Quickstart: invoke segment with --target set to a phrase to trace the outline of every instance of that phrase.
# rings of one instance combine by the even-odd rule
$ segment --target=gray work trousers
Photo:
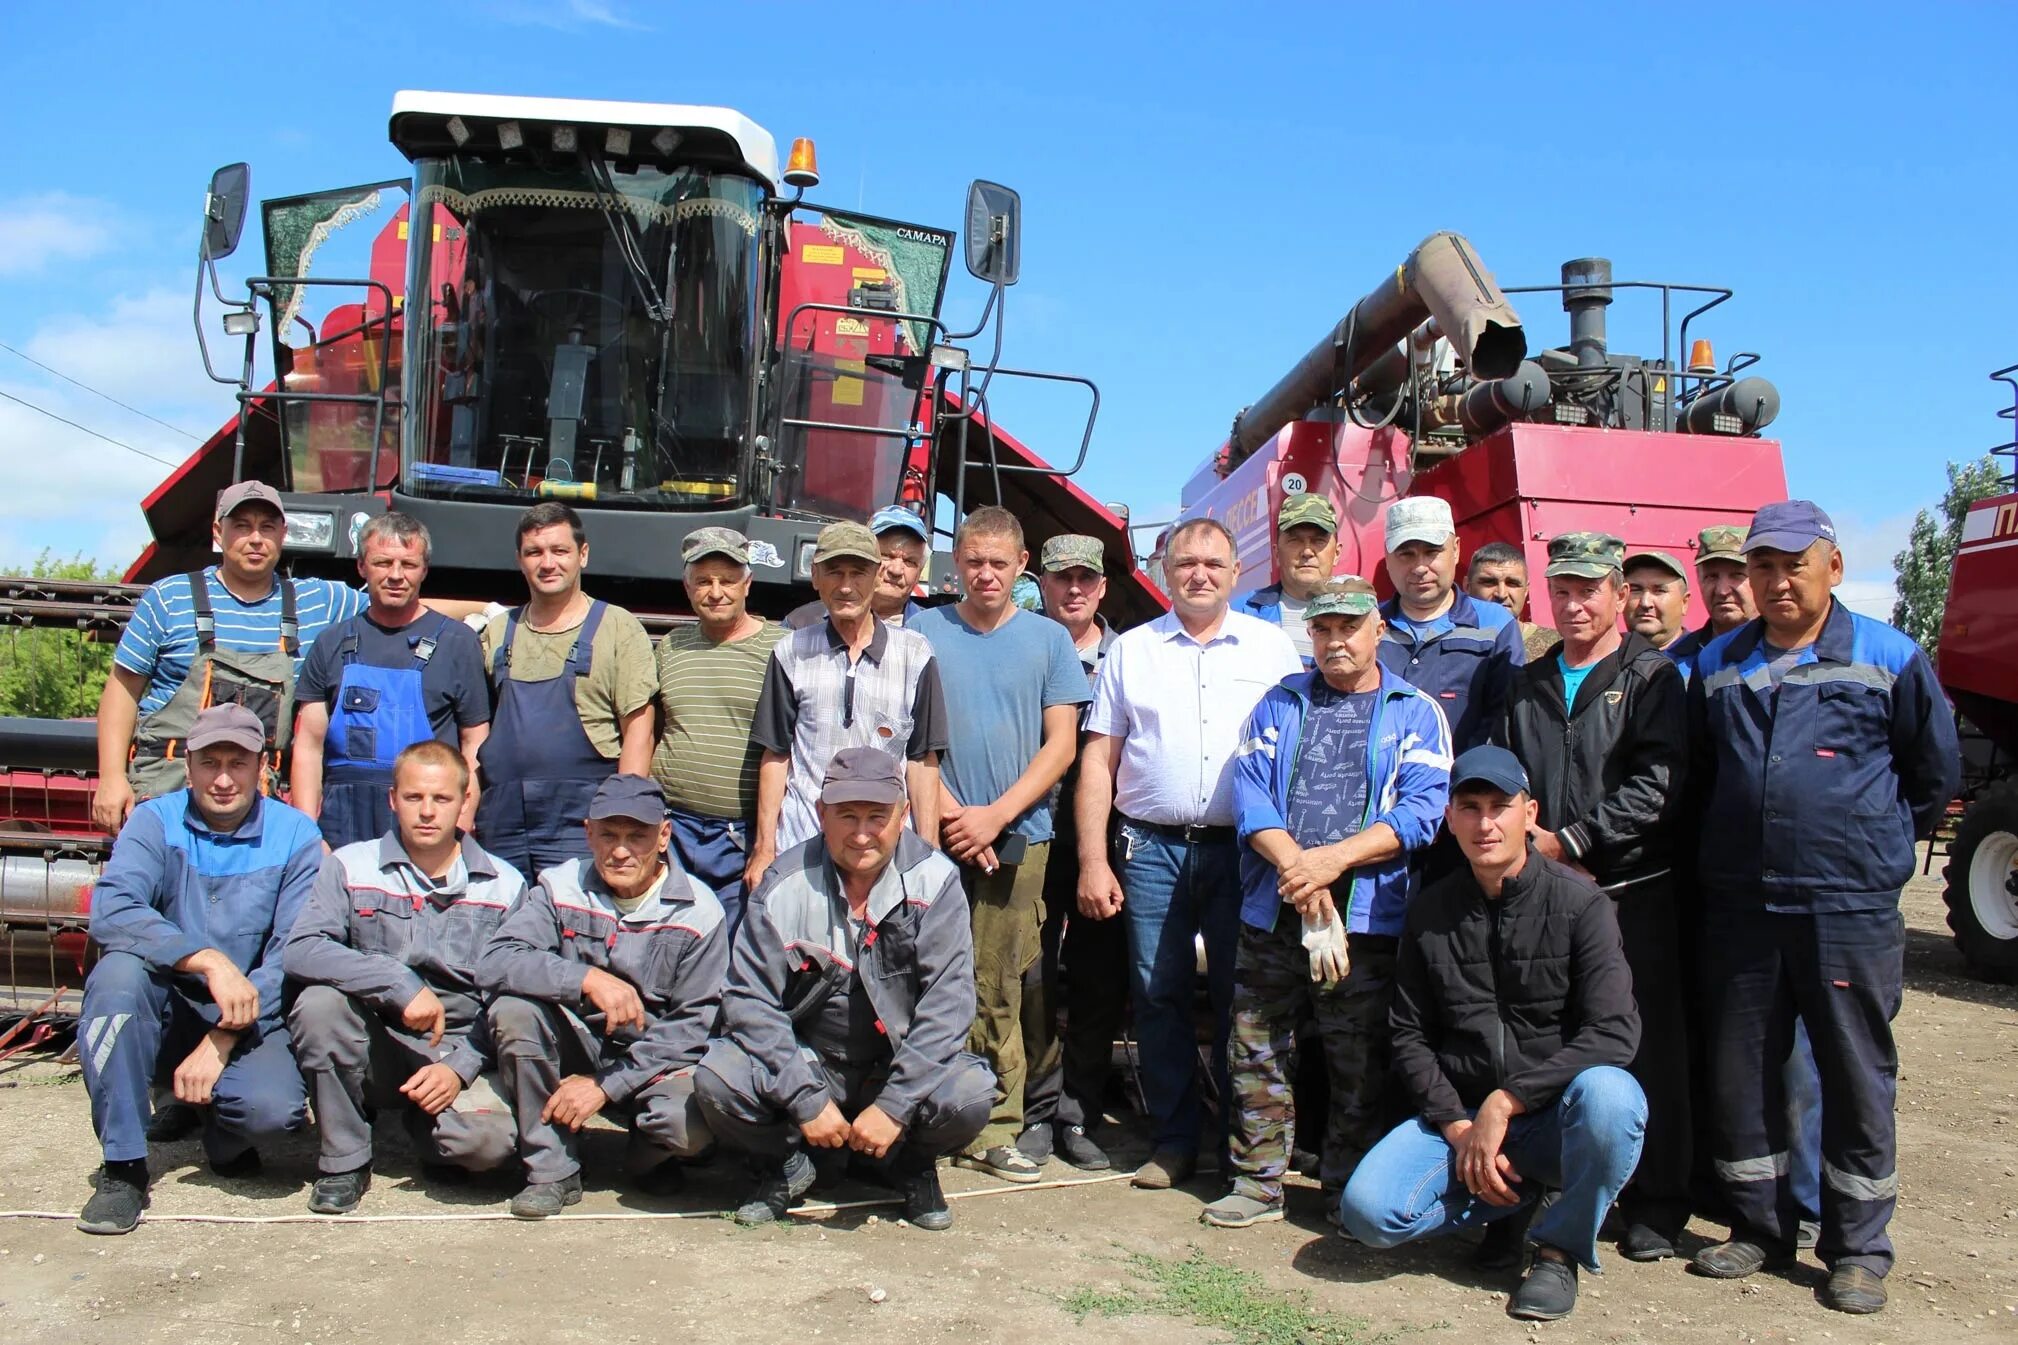
[[[374,1153],[370,1109],[397,1107],[421,1159],[481,1172],[505,1165],[514,1155],[516,1137],[510,1115],[486,1096],[487,1090],[467,1091],[440,1113],[431,1117],[402,1096],[398,1089],[422,1066],[436,1062],[456,1038],[445,1034],[441,1048],[429,1049],[425,1040],[351,996],[324,984],[301,987],[287,1013],[296,1061],[309,1092],[320,1141],[319,1171],[337,1174],[370,1165]]]
[[[803,1145],[799,1130],[771,1093],[772,1075],[731,1041],[716,1039],[695,1074],[697,1093],[710,1126],[724,1144],[759,1158],[776,1159]],[[945,1154],[965,1151],[987,1126],[996,1095],[995,1077],[980,1057],[962,1051],[939,1083],[917,1106],[902,1137],[882,1161],[891,1167],[926,1166]],[[818,1057],[815,1066],[822,1071],[831,1097],[850,1120],[875,1101],[887,1074],[887,1064],[859,1067]]]
[[[530,1183],[558,1182],[580,1172],[578,1133],[539,1118],[563,1076],[593,1075],[603,1066],[607,1042],[574,1012],[549,1002],[500,995],[487,1010],[496,1046],[502,1091],[517,1117],[518,1149]],[[643,1175],[669,1158],[691,1158],[705,1150],[713,1139],[695,1101],[692,1067],[664,1074],[605,1110],[625,1118],[631,1134],[625,1166],[627,1176]]]

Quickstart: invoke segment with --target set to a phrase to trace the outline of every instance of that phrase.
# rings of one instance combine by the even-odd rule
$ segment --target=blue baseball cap
[[[1742,547],[1743,552],[1765,549],[1794,553],[1804,551],[1817,540],[1837,541],[1837,533],[1830,518],[1818,505],[1806,500],[1788,500],[1762,506],[1756,512]]]
[[[911,531],[922,540],[928,540],[925,523],[916,512],[902,505],[890,505],[877,510],[872,516],[869,524],[871,532],[880,538],[885,532],[901,528]]]
[[[1450,777],[1450,789],[1453,794],[1466,785],[1476,783],[1487,784],[1508,795],[1527,793],[1531,790],[1528,777],[1519,760],[1507,749],[1491,745],[1481,745],[1464,752],[1454,762]]]

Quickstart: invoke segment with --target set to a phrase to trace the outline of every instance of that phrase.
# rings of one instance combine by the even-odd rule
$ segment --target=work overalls
[[[510,656],[524,608],[513,608],[492,662],[494,705],[491,732],[477,754],[482,788],[476,818],[476,832],[482,847],[532,880],[552,865],[589,856],[583,820],[597,787],[616,771],[616,762],[599,754],[588,738],[575,703],[575,680],[591,670],[593,641],[608,604],[593,601],[560,674],[541,681],[520,681],[510,677]]]
[[[266,730],[267,746],[261,776],[261,792],[272,796],[279,786],[279,763],[289,741],[299,641],[295,591],[291,581],[278,577],[282,601],[279,648],[271,651],[217,650],[214,617],[204,571],[188,574],[199,651],[185,679],[165,704],[139,717],[129,752],[129,782],[137,802],[187,787],[184,742],[199,712],[214,705],[235,702],[254,712]]]
[[[409,639],[413,666],[396,669],[359,662],[359,616],[345,623],[338,656],[342,672],[326,735],[319,828],[331,848],[383,836],[394,824],[389,798],[394,760],[405,747],[433,737],[424,694],[423,675],[449,619],[436,613],[426,635]]]

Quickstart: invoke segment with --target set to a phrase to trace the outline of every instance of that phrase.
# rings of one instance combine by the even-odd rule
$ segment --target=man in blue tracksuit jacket
[[[1307,669],[1314,666],[1313,651],[1306,618],[1306,605],[1314,593],[1332,579],[1339,555],[1337,516],[1331,501],[1321,493],[1309,492],[1288,495],[1277,514],[1275,558],[1279,581],[1247,593],[1233,608],[1281,628],[1295,646]]]
[[[306,1094],[281,1014],[282,946],[322,866],[319,828],[305,814],[257,793],[266,730],[250,709],[229,702],[199,712],[185,740],[190,787],[154,798],[133,811],[93,892],[90,935],[104,952],[86,981],[77,1048],[105,1163],[78,1223],[83,1232],[130,1232],[145,1205],[151,1084],[171,1081],[179,1102],[208,1110],[203,1144],[213,1169],[223,1175],[249,1175],[259,1164],[253,1143],[260,1136],[302,1128]]]
[[[1889,1023],[1901,1005],[1904,933],[1898,894],[1914,870],[1914,843],[1937,823],[1959,783],[1959,751],[1952,718],[1923,651],[1899,630],[1850,612],[1831,596],[1844,571],[1831,521],[1810,501],[1788,501],[1759,509],[1743,546],[1760,618],[1715,639],[1700,654],[1690,689],[1693,777],[1702,817],[1698,872],[1704,918],[1702,967],[1716,1120],[1715,1168],[1737,1214],[1732,1239],[1697,1254],[1699,1271],[1731,1279],[1792,1259],[1797,1231],[1780,1071],[1798,1018],[1805,1022],[1822,1080],[1822,1226],[1816,1253],[1832,1270],[1822,1301],[1843,1312],[1866,1313],[1881,1309],[1893,1254],[1886,1227],[1897,1201],[1895,1110],[1897,1055]]]
[[[1381,624],[1373,586],[1354,576],[1314,592],[1306,609],[1318,669],[1289,677],[1265,694],[1248,721],[1234,767],[1235,823],[1241,847],[1242,906],[1231,1028],[1233,1190],[1202,1211],[1203,1222],[1225,1228],[1282,1218],[1282,1181],[1296,1108],[1289,1098],[1285,1067],[1301,1020],[1314,1016],[1331,1082],[1319,1174],[1333,1197],[1386,1127],[1387,1021],[1397,943],[1412,885],[1409,856],[1435,837],[1448,792],[1452,738],[1435,700],[1379,666]]]

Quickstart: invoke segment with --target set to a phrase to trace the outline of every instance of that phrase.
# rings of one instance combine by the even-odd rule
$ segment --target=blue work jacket
[[[1450,725],[1453,744],[1458,753],[1485,742],[1502,715],[1516,669],[1526,663],[1524,640],[1516,618],[1499,604],[1478,601],[1459,590],[1448,613],[1454,628],[1417,643],[1412,629],[1399,623],[1400,601],[1392,598],[1380,607],[1387,627],[1377,654],[1385,671],[1403,678],[1435,699]]]

